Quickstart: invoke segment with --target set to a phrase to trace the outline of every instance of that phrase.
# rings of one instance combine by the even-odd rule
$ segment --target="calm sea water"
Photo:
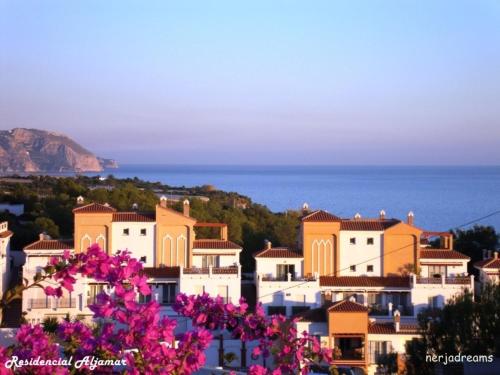
[[[306,201],[312,209],[323,209],[343,217],[351,217],[358,212],[365,217],[375,217],[381,209],[385,210],[388,217],[404,218],[411,209],[415,214],[415,221],[418,226],[431,230],[447,230],[480,218],[500,209],[500,167],[388,167],[334,166],[185,166],[163,165],[123,165],[118,169],[109,172],[118,177],[136,177],[150,181],[158,181],[173,186],[184,186],[188,187],[206,184],[210,184],[222,190],[237,192],[250,197],[253,201],[264,204],[274,211],[281,211],[292,208],[299,208]],[[478,223],[493,225],[500,230],[500,213],[482,220]]]

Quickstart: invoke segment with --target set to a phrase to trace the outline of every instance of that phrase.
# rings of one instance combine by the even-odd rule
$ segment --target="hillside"
[[[49,172],[97,172],[101,171],[105,168],[112,168],[117,166],[113,160],[100,158],[96,156],[73,140],[62,134],[35,129],[15,128],[16,129],[0,131],[0,173],[26,173]]]

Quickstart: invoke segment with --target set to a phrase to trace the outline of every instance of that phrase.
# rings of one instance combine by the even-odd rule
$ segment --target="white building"
[[[496,284],[500,283],[500,258],[497,251],[485,250],[483,252],[483,260],[475,263],[474,267],[479,270],[479,280],[481,284],[492,283]]]
[[[87,247],[93,243],[98,243],[107,253],[114,253],[118,250],[130,250],[133,256],[144,263],[144,273],[149,277],[148,282],[152,290],[152,295],[140,300],[147,301],[154,297],[162,306],[161,313],[172,317],[176,316],[171,307],[178,293],[195,294],[207,293],[213,296],[220,296],[226,301],[237,303],[241,294],[241,269],[239,258],[242,247],[228,240],[227,224],[218,223],[199,223],[189,215],[189,202],[185,201],[184,212],[180,213],[167,207],[163,199],[154,212],[145,213],[133,211],[129,212],[118,212],[108,205],[92,204],[77,207],[74,211],[75,217],[75,240],[53,240],[41,235],[40,240],[25,247],[26,261],[23,272],[24,277],[31,279],[49,260],[51,256],[60,256],[66,248],[74,252],[85,251]],[[28,321],[39,322],[48,316],[62,318],[66,315],[88,317],[92,315],[87,305],[94,303],[97,295],[105,290],[105,286],[92,280],[83,278],[78,280],[74,292],[59,299],[45,296],[44,291],[36,287],[25,291],[23,295],[23,310]],[[196,237],[195,228],[210,227],[220,232],[218,238],[202,239]]]
[[[8,228],[8,222],[1,222],[0,225],[0,271],[2,276],[0,279],[0,293],[3,295],[9,286],[11,274],[11,264],[10,243],[10,239],[13,234]]]
[[[471,258],[452,249],[453,243],[450,233],[424,231],[413,225],[414,214],[410,213],[406,223],[396,219],[386,219],[384,211],[377,219],[364,219],[358,214],[352,219],[343,219],[322,210],[304,215],[300,229],[299,250],[290,250],[286,248],[273,248],[269,242],[265,249],[254,254],[256,265],[255,275],[257,299],[264,307],[268,314],[280,313],[300,317],[299,328],[319,337],[325,346],[351,354],[338,357],[334,362],[338,366],[358,367],[374,374],[379,354],[394,352],[403,355],[406,342],[417,336],[417,314],[425,308],[441,308],[447,301],[467,291],[474,292],[474,277],[467,274],[467,265]],[[428,239],[440,238],[441,248],[435,249],[427,247]],[[335,312],[335,321],[342,324],[331,323],[331,312]],[[357,354],[350,353],[355,347]],[[358,321],[365,322],[359,326]]]

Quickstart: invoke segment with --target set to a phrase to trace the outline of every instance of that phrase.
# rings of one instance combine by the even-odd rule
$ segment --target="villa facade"
[[[30,279],[45,266],[51,256],[61,256],[64,250],[68,249],[75,253],[83,252],[93,244],[97,244],[109,254],[128,249],[132,252],[132,256],[140,260],[143,264],[152,292],[144,301],[154,298],[162,305],[162,315],[176,316],[171,307],[178,293],[199,294],[206,292],[214,296],[221,296],[224,300],[238,303],[241,291],[241,267],[239,262],[240,246],[228,240],[227,225],[219,223],[202,223],[189,216],[189,201],[185,200],[183,214],[167,207],[167,199],[162,197],[154,212],[119,212],[109,205],[94,203],[84,205],[80,199],[80,205],[73,210],[75,226],[73,240],[59,240],[51,239],[42,234],[39,240],[25,247],[26,260],[23,270],[23,277]],[[97,295],[105,290],[105,285],[86,278],[82,278],[77,281],[74,292],[66,293],[61,298],[47,297],[40,288],[30,288],[23,293],[23,311],[28,322],[37,323],[48,317],[64,318],[68,315],[72,317],[89,317],[93,314],[87,307],[94,302]],[[196,228],[210,227],[219,232],[218,238],[204,239],[196,237]]]
[[[361,369],[374,374],[381,355],[392,353],[405,353],[405,343],[418,336],[417,314],[424,309],[431,307],[440,308],[449,300],[462,293],[474,290],[474,277],[466,272],[470,258],[454,250],[452,234],[445,232],[428,232],[414,225],[414,215],[410,212],[406,221],[386,218],[383,210],[378,218],[362,218],[358,213],[354,218],[346,219],[340,218],[325,211],[320,210],[305,214],[301,220],[298,250],[283,248],[275,248],[268,242],[265,248],[254,255],[256,266],[255,280],[258,302],[262,303],[268,314],[280,313],[300,318],[299,331],[307,331],[320,339],[323,345],[334,349],[336,365]]]

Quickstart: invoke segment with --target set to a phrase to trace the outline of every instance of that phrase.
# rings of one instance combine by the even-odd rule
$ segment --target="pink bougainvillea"
[[[7,374],[13,371],[5,368],[6,361],[14,355],[22,359],[38,357],[48,359],[72,358],[74,362],[90,356],[104,360],[115,361],[115,367],[100,363],[82,363],[77,372],[82,374],[96,372],[111,373],[112,369],[132,374],[190,374],[202,367],[206,360],[205,353],[213,338],[212,331],[226,330],[235,339],[258,342],[251,355],[254,359],[272,357],[274,364],[273,369],[255,365],[249,367],[248,372],[255,375],[308,373],[311,365],[322,362],[331,363],[331,352],[321,348],[317,339],[305,333],[297,333],[295,322],[282,316],[267,317],[261,306],[257,306],[254,312],[248,312],[248,306],[243,299],[236,305],[226,303],[219,297],[213,298],[206,294],[195,296],[179,294],[173,307],[178,314],[191,320],[193,329],[175,336],[176,321],[167,317],[161,317],[159,304],[155,301],[137,303],[137,294],[148,296],[151,292],[142,269],[142,263],[135,259],[125,250],[110,257],[95,244],[85,253],[71,255],[67,250],[61,258],[52,258],[45,269],[45,276],[56,282],[59,286],[43,288],[48,296],[61,296],[64,290],[72,291],[77,278],[83,276],[107,284],[112,293],[101,293],[90,307],[93,315],[93,329],[79,321],[63,321],[54,334],[46,334],[40,325],[23,325],[16,334],[17,343],[8,349],[0,348],[0,374]],[[62,374],[69,373],[67,366],[37,366],[35,372],[41,374]],[[16,368],[16,373],[33,373],[33,367]],[[116,365],[121,360],[122,366]]]

